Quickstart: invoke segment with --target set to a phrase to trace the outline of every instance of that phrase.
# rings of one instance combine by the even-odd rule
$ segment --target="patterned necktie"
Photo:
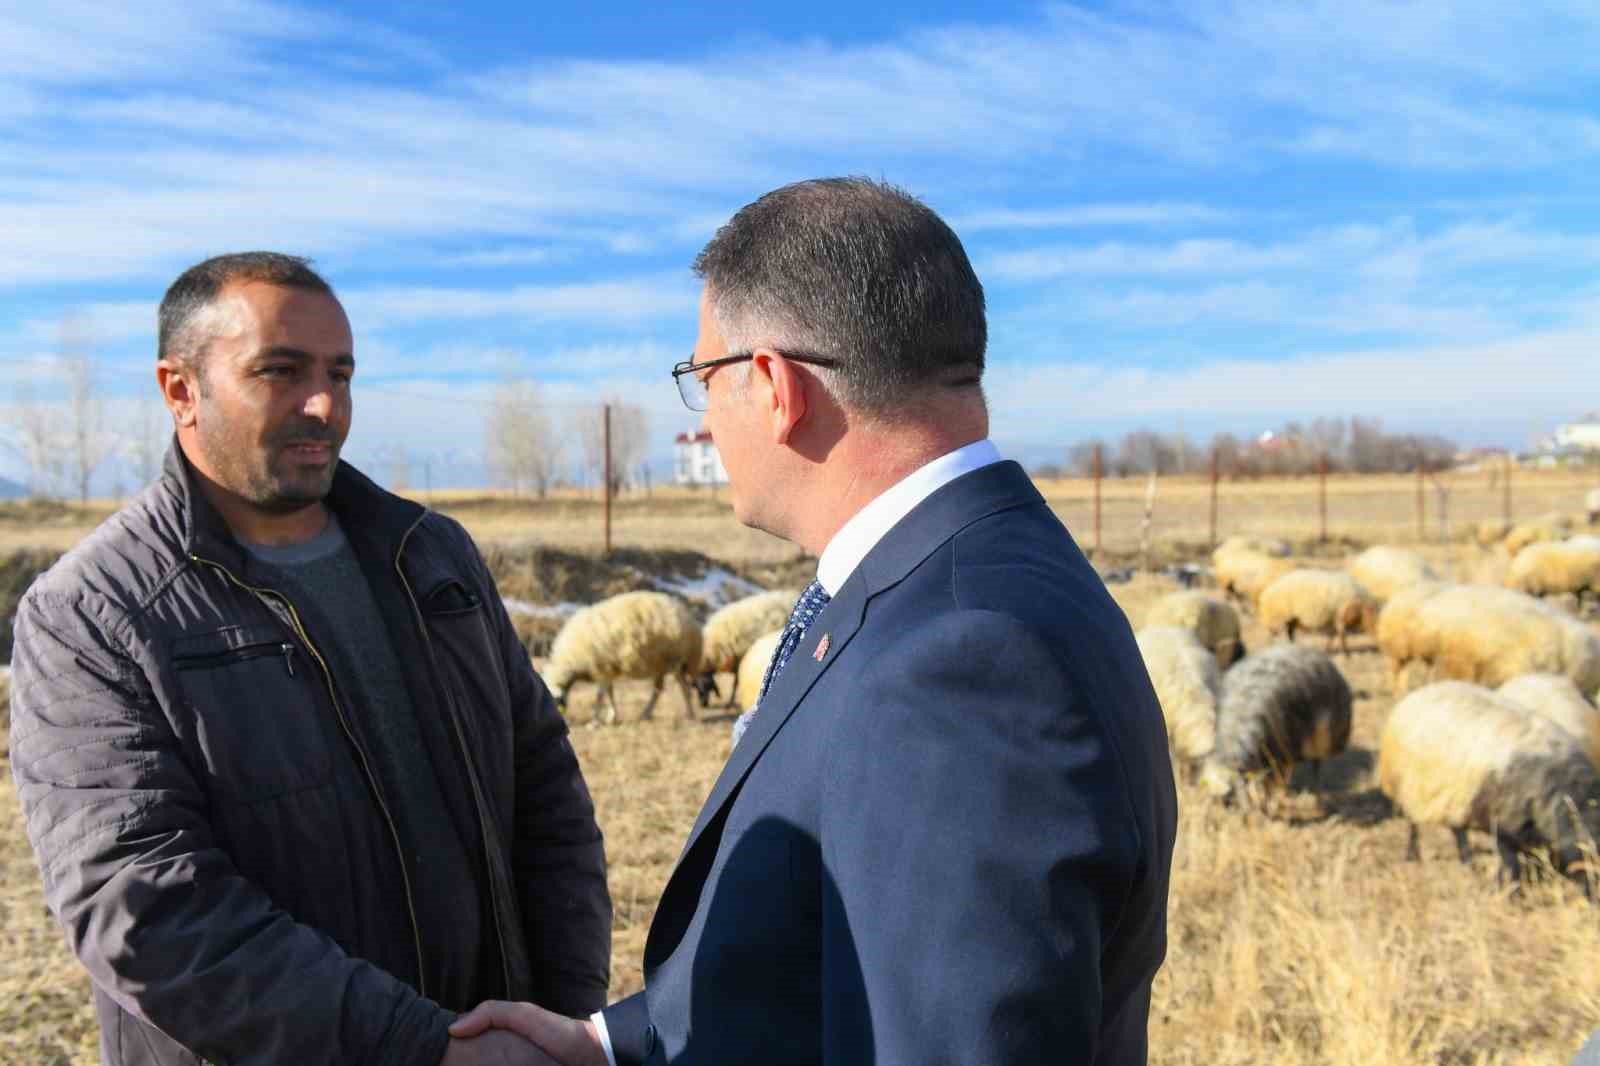
[[[763,676],[756,704],[738,717],[733,730],[736,745],[760,706],[777,674],[781,671],[801,642],[807,628],[829,603],[830,598],[819,582],[814,579],[803,591],[792,610],[773,655]]]

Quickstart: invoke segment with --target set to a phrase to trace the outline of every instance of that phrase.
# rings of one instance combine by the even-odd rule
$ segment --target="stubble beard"
[[[242,439],[242,435],[201,422],[200,442],[212,469],[218,473],[223,487],[263,511],[276,514],[290,514],[320,502],[330,493],[342,444],[325,431],[276,432],[265,443]],[[283,450],[285,439],[318,439],[330,444],[330,460],[325,469],[317,473],[306,469],[295,475],[283,469],[289,461]]]

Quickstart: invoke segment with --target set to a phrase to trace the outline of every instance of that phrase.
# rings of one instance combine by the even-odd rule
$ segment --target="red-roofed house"
[[[727,484],[728,477],[709,431],[700,430],[692,433],[679,433],[675,439],[675,482],[680,485],[706,485]]]

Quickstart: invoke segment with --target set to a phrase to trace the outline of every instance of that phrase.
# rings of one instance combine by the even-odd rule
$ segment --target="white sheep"
[[[1405,689],[1416,664],[1439,679],[1463,680],[1496,687],[1522,674],[1548,672],[1569,676],[1586,695],[1600,691],[1600,634],[1557,609],[1521,592],[1496,587],[1424,583],[1398,593],[1379,615],[1378,644],[1387,659],[1397,692]]]
[[[743,712],[755,706],[766,667],[771,661],[782,634],[782,625],[780,627],[755,640],[740,661],[734,689],[735,703]]]
[[[1243,792],[1248,779],[1266,770],[1285,783],[1294,764],[1304,761],[1312,762],[1314,786],[1319,782],[1321,761],[1346,749],[1352,722],[1353,695],[1347,681],[1326,654],[1310,647],[1282,644],[1244,658],[1224,675],[1220,691],[1214,751],[1201,765],[1200,784],[1214,798],[1235,798]]]
[[[681,685],[688,717],[696,717],[688,683],[700,664],[701,630],[685,602],[662,592],[641,591],[619,594],[577,611],[564,625],[556,637],[542,677],[564,711],[571,684],[582,680],[596,683],[595,720],[602,721],[602,700],[610,706],[604,722],[616,721],[617,710],[612,687],[617,678],[653,679],[655,688],[641,716],[650,718],[667,676],[675,676]]]
[[[799,594],[798,590],[779,589],[743,598],[720,608],[709,617],[703,629],[701,672],[697,682],[704,706],[709,703],[709,693],[716,691],[715,674],[736,672],[745,653],[759,637],[784,626]],[[735,687],[729,690],[727,706],[733,706],[738,696]]]
[[[1600,595],[1600,546],[1592,538],[1584,537],[1561,541],[1543,541],[1530,544],[1519,551],[1513,558],[1505,580],[1505,586],[1537,596],[1573,594],[1582,599],[1587,596]]]
[[[1214,654],[1219,667],[1225,668],[1244,654],[1238,612],[1232,605],[1221,599],[1199,590],[1186,590],[1172,593],[1164,597],[1151,608],[1145,619],[1146,627],[1175,626],[1190,631],[1200,643]]]
[[[1180,766],[1187,767],[1210,756],[1214,750],[1220,675],[1215,654],[1200,643],[1189,629],[1168,625],[1143,627],[1135,637],[1165,719],[1171,749]]]
[[[1220,550],[1213,554],[1213,571],[1217,585],[1230,597],[1254,605],[1263,589],[1273,581],[1297,568],[1293,560],[1269,555],[1249,549],[1239,549],[1225,552]]]
[[[1552,674],[1526,674],[1508,681],[1497,689],[1497,694],[1560,727],[1577,739],[1592,761],[1600,767],[1600,712],[1569,677]]]
[[[1226,538],[1215,547],[1213,555],[1242,551],[1247,551],[1274,557],[1289,557],[1292,549],[1288,542],[1280,538],[1243,534],[1235,534]]]
[[[1260,591],[1258,611],[1262,624],[1273,635],[1284,635],[1292,643],[1298,631],[1326,633],[1330,652],[1336,640],[1341,651],[1348,651],[1347,635],[1352,632],[1372,632],[1375,628],[1378,606],[1361,584],[1348,574],[1327,570],[1299,569],[1280,576]]]
[[[1436,581],[1440,578],[1421,554],[1413,550],[1378,544],[1367,549],[1354,558],[1349,565],[1348,572],[1366,591],[1380,603],[1385,602],[1401,589],[1426,581]]]
[[[1513,557],[1524,548],[1533,543],[1562,540],[1571,533],[1572,522],[1568,516],[1559,512],[1551,512],[1514,525],[1506,535],[1501,543],[1506,552]]]
[[[1542,845],[1551,848],[1557,867],[1566,869],[1580,857],[1582,844],[1600,835],[1600,785],[1595,768],[1576,740],[1562,729],[1485,688],[1456,680],[1427,685],[1402,699],[1392,710],[1381,735],[1378,765],[1379,786],[1410,824],[1407,857],[1419,859],[1418,837],[1420,825],[1441,824],[1452,829],[1461,861],[1470,861],[1467,830],[1473,828],[1494,835],[1504,871],[1515,882],[1520,878],[1519,852]]]

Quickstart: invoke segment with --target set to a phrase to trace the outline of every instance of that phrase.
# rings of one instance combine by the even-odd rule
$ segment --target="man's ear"
[[[777,444],[788,444],[794,431],[805,417],[808,409],[807,381],[796,364],[784,358],[781,354],[769,349],[757,349],[752,360],[751,378],[765,387],[764,395],[772,438]]]
[[[163,358],[157,361],[156,372],[157,381],[163,400],[171,413],[178,428],[192,428],[197,418],[196,412],[199,395],[198,371],[194,368],[170,359]]]

